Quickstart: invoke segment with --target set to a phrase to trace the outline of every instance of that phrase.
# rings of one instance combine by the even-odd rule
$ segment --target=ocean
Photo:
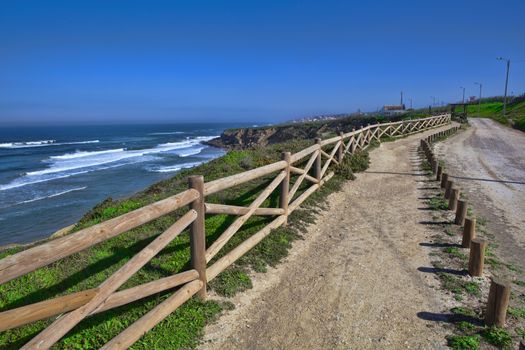
[[[202,144],[202,142],[218,136],[226,128],[249,125],[209,124],[133,125],[0,128],[0,246],[12,243],[26,243],[45,238],[57,230],[74,223],[94,206],[108,197],[115,199],[123,198],[143,189],[156,182],[170,177],[182,169],[190,168],[224,154],[223,150]]]

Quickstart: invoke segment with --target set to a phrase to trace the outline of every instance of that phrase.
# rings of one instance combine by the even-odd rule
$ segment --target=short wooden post
[[[469,275],[478,277],[482,276],[484,265],[484,260],[486,244],[486,241],[478,238],[476,238],[471,241],[470,250],[469,262],[468,267]]]
[[[452,188],[454,184],[455,183],[451,180],[447,180],[445,187],[445,196],[444,194],[445,199],[449,199],[451,194]]]
[[[509,282],[500,278],[494,277],[491,282],[487,304],[486,314],[485,319],[485,323],[490,326],[494,326],[503,327],[505,324],[507,309],[509,304],[511,288]]]
[[[437,169],[438,165],[437,165],[438,163],[436,159],[434,158],[432,158],[431,162],[432,172],[435,174],[437,174]]]
[[[464,200],[458,200],[457,203],[457,208],[455,218],[455,224],[461,226],[465,225],[464,224],[467,210],[468,202]]]
[[[470,248],[471,242],[476,236],[476,218],[472,218],[470,219],[466,218],[465,220],[463,234],[462,240],[462,244],[461,244],[463,248]]]
[[[337,158],[338,162],[341,162],[343,159],[344,155],[343,151],[344,151],[345,144],[344,146],[344,136],[343,138],[344,133],[342,132],[339,133],[341,139],[340,141],[341,143],[338,149]]]
[[[199,273],[199,279],[203,282],[203,286],[196,295],[201,299],[205,300],[207,295],[206,290],[207,280],[206,276],[205,239],[205,215],[204,186],[204,177],[202,176],[197,175],[188,177],[189,187],[199,192],[199,198],[190,203],[189,207],[197,212],[197,217],[190,226],[190,241],[191,263],[191,267]]]
[[[440,187],[443,189],[446,187],[446,184],[448,180],[448,175],[447,173],[443,173],[441,179]]]
[[[441,179],[441,178],[443,171],[443,167],[439,165],[438,164],[436,175],[436,181],[440,181]]]
[[[290,174],[290,164],[291,152],[282,152],[281,156],[282,160],[286,161],[288,165],[286,169],[285,168],[286,174],[285,178],[282,181],[280,185],[280,189],[279,206],[284,210],[284,214],[287,220],[288,215],[288,206],[289,200],[288,196],[289,192]],[[287,221],[282,224],[287,226]]]
[[[321,138],[317,138],[316,137],[315,142],[318,146],[318,150],[319,152],[316,158],[314,166],[314,176],[319,182],[321,179],[322,160],[321,149]]]
[[[459,193],[460,193],[459,189],[453,188],[452,188],[450,193],[448,209],[452,211],[456,211],[457,207],[457,203],[459,199]]]

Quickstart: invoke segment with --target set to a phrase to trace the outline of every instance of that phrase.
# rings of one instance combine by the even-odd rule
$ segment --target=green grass
[[[433,210],[448,210],[448,200],[445,199],[437,196],[427,200],[427,203],[430,209]]]
[[[96,287],[176,221],[186,209],[181,209],[80,252],[0,286],[0,311],[7,310],[70,293]],[[369,160],[367,151],[346,158],[343,163],[345,168],[313,194],[289,218],[289,225],[275,230],[210,284],[218,294],[229,296],[251,287],[251,281],[246,271],[251,270],[264,272],[268,266],[275,266],[285,257],[293,241],[300,238],[300,234],[308,224],[314,221],[316,211],[322,209],[327,195],[339,189],[350,175],[368,168]],[[157,183],[129,198],[121,200],[107,199],[88,212],[75,226],[74,231],[80,230],[183,191],[187,188],[187,176],[200,173],[209,181],[281,160],[281,151],[296,152],[310,145],[312,141],[296,140],[262,148],[240,151],[232,151],[220,158],[192,169],[184,170],[171,178]],[[217,317],[228,305],[211,300],[202,302],[192,298],[133,345],[132,349],[149,349],[156,348],[183,349],[195,347],[202,333],[204,325]],[[55,345],[54,349],[98,348],[171,295],[171,290],[91,317],[83,321]],[[188,233],[182,233],[120,288],[120,290],[169,276],[188,269],[190,255]],[[207,202],[246,206],[250,204],[272,179],[271,175],[207,197]],[[43,320],[22,327],[0,333],[0,350],[17,349],[50,324],[53,320]],[[268,224],[274,218],[268,217],[251,217],[210,263],[215,261]],[[208,215],[205,222],[207,247],[234,221],[234,217],[223,215]],[[278,191],[274,192],[262,206],[278,206]],[[18,247],[1,252],[2,257],[18,252],[22,249]],[[300,195],[307,187],[306,180],[296,195]]]
[[[451,336],[447,338],[447,342],[450,347],[455,350],[475,350],[479,349],[480,337],[477,335],[471,335],[467,336]]]
[[[468,115],[470,117],[477,117],[490,118],[504,125],[513,125],[513,127],[522,131],[525,131],[525,102],[519,100],[513,103],[512,101],[507,104],[507,117],[504,119],[502,114],[503,108],[503,103],[497,101],[481,103],[480,108],[480,112],[478,112],[478,105],[469,105],[467,109]]]
[[[512,317],[525,319],[525,308],[515,307],[509,307],[508,310],[508,315]]]
[[[496,327],[487,328],[481,333],[483,338],[489,343],[498,347],[503,348],[509,348],[512,342],[512,338],[510,334],[505,329]]]

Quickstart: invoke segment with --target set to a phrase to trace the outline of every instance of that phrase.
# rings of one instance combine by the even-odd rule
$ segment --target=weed
[[[456,325],[458,329],[464,332],[470,332],[476,329],[476,326],[469,322],[465,321],[461,321],[456,324]]]
[[[433,197],[427,201],[427,205],[428,204],[430,209],[433,210],[448,210],[448,202],[446,199],[438,197]]]
[[[515,284],[521,286],[525,286],[525,281],[521,280],[516,280],[512,282]]]
[[[505,329],[496,327],[490,327],[483,330],[481,334],[485,340],[491,344],[499,347],[506,348],[512,343],[512,339],[509,333]]]
[[[513,317],[517,318],[521,318],[525,319],[525,308],[515,307],[509,307],[508,310],[508,314]]]
[[[478,335],[470,335],[468,336],[449,336],[447,339],[448,344],[452,349],[457,350],[475,350],[479,349],[479,345],[480,339]]]
[[[515,330],[516,334],[522,338],[524,341],[525,339],[525,328],[516,328]]]
[[[461,252],[459,248],[457,247],[446,247],[445,249],[444,247],[444,252],[448,254],[452,257],[454,257],[462,260],[466,260],[467,258],[465,254]]]

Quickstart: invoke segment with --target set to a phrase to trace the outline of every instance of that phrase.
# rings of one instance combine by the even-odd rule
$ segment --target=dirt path
[[[449,308],[446,299],[438,289],[439,281],[431,274],[420,272],[418,268],[431,266],[427,250],[419,244],[429,241],[430,229],[418,222],[429,220],[430,212],[417,209],[422,206],[418,187],[424,187],[428,180],[418,172],[417,146],[421,136],[432,132],[427,132],[386,144],[371,152],[371,166],[367,172],[359,175],[356,181],[348,182],[341,191],[330,196],[330,209],[321,213],[317,223],[309,228],[304,240],[296,242],[287,261],[265,274],[257,274],[254,278],[254,288],[234,298],[236,309],[222,316],[220,320],[206,329],[205,341],[200,349],[408,349],[445,349],[445,330],[437,324],[417,315],[422,312],[441,313]]]
[[[436,150],[445,157],[449,172],[454,175],[454,179],[462,189],[467,191],[468,198],[473,204],[477,216],[487,218],[488,231],[493,233],[498,244],[499,255],[509,262],[516,264],[525,272],[525,133],[505,127],[489,119],[469,119],[471,127],[465,132],[459,134],[438,145]]]

